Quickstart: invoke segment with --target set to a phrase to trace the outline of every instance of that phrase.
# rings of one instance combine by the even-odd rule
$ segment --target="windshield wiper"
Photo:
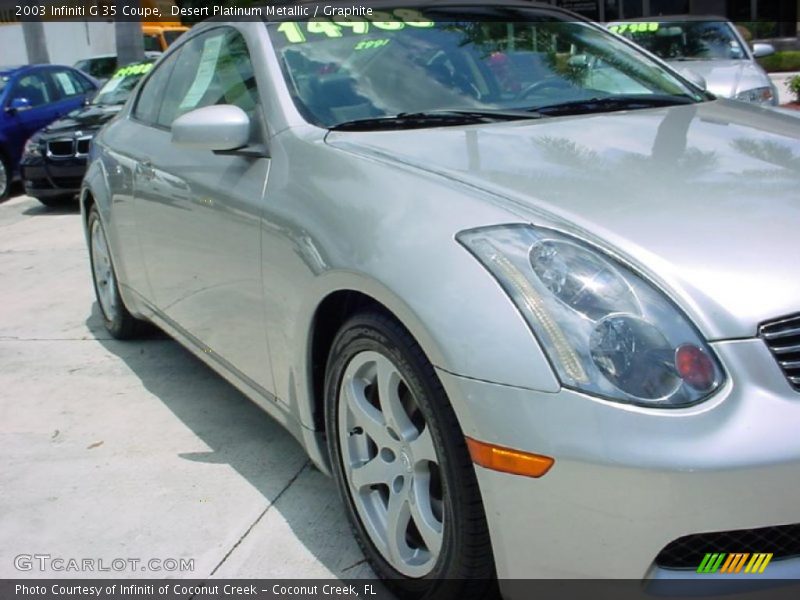
[[[448,126],[528,119],[537,119],[543,116],[534,111],[522,110],[466,109],[443,109],[434,111],[412,112],[402,112],[395,115],[390,115],[360,119],[342,122],[329,127],[330,131],[364,131],[380,129],[409,129],[431,127]]]
[[[689,96],[679,95],[616,95],[571,101],[549,105],[533,107],[531,110],[544,115],[574,115],[598,112],[604,112],[639,109],[689,104],[693,104],[698,101]]]

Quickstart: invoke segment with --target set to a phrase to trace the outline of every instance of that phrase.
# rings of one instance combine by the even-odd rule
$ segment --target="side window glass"
[[[32,107],[48,104],[54,100],[53,95],[46,82],[45,78],[39,74],[30,74],[19,79],[11,95],[11,99],[26,98]]]
[[[133,111],[133,118],[149,124],[156,124],[163,97],[164,91],[179,58],[184,52],[183,47],[165,59],[153,72],[141,89]]]
[[[83,94],[84,92],[83,83],[69,71],[59,70],[50,73],[54,82],[56,90],[60,98],[68,98]]]
[[[184,47],[184,55],[168,85],[158,120],[159,125],[169,127],[175,119],[185,113],[195,109],[218,104],[234,104],[252,115],[260,101],[256,87],[254,71],[244,38],[239,32],[231,28],[223,28],[195,38]]]

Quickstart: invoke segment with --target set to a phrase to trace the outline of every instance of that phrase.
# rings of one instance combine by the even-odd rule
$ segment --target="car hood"
[[[470,190],[486,193],[504,209],[499,219],[521,217],[534,223],[551,225],[582,236],[633,263],[678,301],[710,340],[755,336],[758,323],[800,310],[800,194],[800,120],[795,116],[731,101],[718,100],[701,104],[577,117],[566,117],[462,127],[357,133],[333,131],[326,140],[335,147],[437,173]]]
[[[693,60],[689,61],[669,61],[670,65],[681,73],[690,70],[706,79],[708,91],[718,96],[729,98],[733,98],[739,93],[755,88],[771,86],[771,82],[763,70],[754,62],[747,60]]]
[[[40,137],[56,137],[79,131],[83,132],[84,134],[96,131],[120,112],[122,105],[88,105],[71,112],[63,118],[55,121],[40,131]]]

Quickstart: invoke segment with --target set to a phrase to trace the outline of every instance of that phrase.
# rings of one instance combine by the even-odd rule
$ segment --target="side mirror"
[[[579,69],[588,68],[591,62],[589,56],[585,54],[577,54],[570,57],[567,62],[568,66],[575,69]]]
[[[755,43],[753,46],[753,54],[755,58],[761,58],[775,54],[776,51],[773,45],[766,43]]]
[[[681,74],[688,80],[696,86],[700,88],[705,91],[707,91],[707,82],[705,78],[701,75],[695,71],[690,69],[682,69]]]
[[[172,142],[177,145],[198,149],[202,149],[214,151],[228,151],[244,147],[249,142],[251,124],[248,115],[239,107],[232,105],[214,105],[193,110],[177,118],[172,124]]]
[[[16,113],[25,111],[33,108],[31,101],[26,97],[16,97],[12,98],[6,110],[11,113]]]

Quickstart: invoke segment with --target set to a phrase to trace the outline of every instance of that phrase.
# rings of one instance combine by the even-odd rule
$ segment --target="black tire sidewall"
[[[462,526],[468,516],[464,514],[460,503],[455,500],[460,492],[456,464],[461,465],[469,459],[461,429],[453,430],[455,417],[432,367],[414,340],[402,327],[383,315],[366,313],[353,318],[344,325],[334,340],[329,357],[325,383],[326,425],[332,469],[349,519],[361,547],[374,570],[401,597],[416,598],[432,596],[441,597],[450,596],[443,588],[467,576],[461,549],[465,547],[462,539],[468,528]],[[417,401],[432,435],[441,473],[445,506],[445,523],[442,547],[436,564],[430,573],[419,579],[408,578],[393,568],[384,558],[372,542],[359,516],[350,493],[342,462],[338,435],[338,396],[343,376],[349,362],[358,354],[365,351],[375,351],[389,358],[399,370]]]
[[[99,295],[94,267],[94,257],[92,249],[94,222],[99,222],[110,255],[110,249],[105,229],[97,208],[93,206],[90,211],[87,222],[90,264],[92,280],[98,307],[98,311],[106,329],[114,338],[124,339],[132,336],[135,325],[135,320],[128,311],[120,293],[117,278],[117,273],[112,260],[112,269],[114,273],[114,282],[117,305],[114,317],[111,321],[106,316],[99,299]]]
[[[0,201],[4,200],[10,196],[10,192],[12,185],[13,180],[13,176],[9,162],[6,158],[4,152],[0,149],[0,162],[5,170],[6,176],[6,186],[5,190],[0,190]]]

